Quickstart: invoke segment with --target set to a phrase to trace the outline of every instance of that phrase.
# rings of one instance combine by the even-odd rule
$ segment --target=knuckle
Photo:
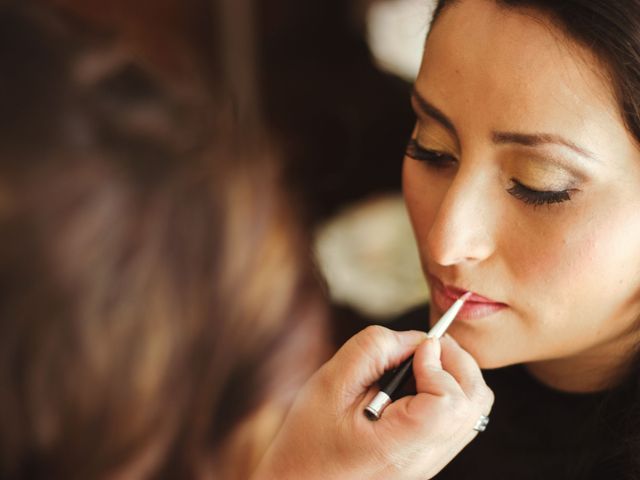
[[[474,400],[484,405],[487,404],[493,404],[493,392],[486,384],[483,380],[479,379],[472,383],[471,389],[471,393],[470,397]]]
[[[365,328],[362,332],[363,336],[372,340],[376,340],[382,338],[387,338],[391,331],[385,327],[378,325],[370,325]]]
[[[355,337],[359,347],[364,351],[368,353],[372,353],[376,355],[380,355],[384,349],[385,343],[389,341],[389,337],[392,333],[387,328],[377,325],[372,325],[367,327]]]
[[[486,407],[487,411],[491,410],[495,401],[495,395],[493,391],[487,386],[485,385],[483,389],[483,396],[482,394],[483,401],[483,405]]]

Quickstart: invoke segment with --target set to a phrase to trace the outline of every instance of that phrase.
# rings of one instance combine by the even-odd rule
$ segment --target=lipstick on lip
[[[493,300],[473,292],[462,309],[459,315],[461,319],[470,319],[483,317],[499,311],[507,307],[507,304]],[[428,276],[431,287],[432,301],[437,310],[444,311],[448,309],[465,290],[455,287],[446,285],[437,277],[429,273]]]
[[[470,297],[468,298],[467,303],[480,303],[503,304],[473,292],[469,289],[463,289],[452,286],[445,285],[439,278],[433,275],[429,274],[430,278],[437,288],[441,289],[445,295],[449,297],[454,301],[467,292],[472,292]]]

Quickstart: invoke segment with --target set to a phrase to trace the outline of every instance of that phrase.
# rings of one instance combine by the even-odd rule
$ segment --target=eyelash
[[[550,191],[540,191],[534,190],[526,186],[514,179],[510,180],[515,184],[507,190],[511,195],[527,204],[535,206],[557,204],[572,200],[570,190]]]
[[[572,200],[570,190],[550,191],[540,191],[532,189],[524,185],[515,179],[511,179],[514,185],[506,191],[512,196],[528,205],[537,206],[557,204]],[[426,163],[434,168],[441,169],[448,167],[457,162],[454,156],[442,152],[426,149],[418,144],[417,139],[411,139],[406,150],[406,155],[412,159]]]
[[[420,146],[416,139],[411,139],[406,150],[406,155],[411,158],[418,161],[424,162],[435,168],[445,168],[454,164],[457,160],[451,155],[438,151],[426,149],[424,147]]]

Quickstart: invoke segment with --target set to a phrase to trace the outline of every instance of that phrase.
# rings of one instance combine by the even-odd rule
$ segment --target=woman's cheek
[[[581,220],[573,215],[554,215],[551,208],[544,212],[537,211],[527,206],[512,205],[512,209],[505,212],[502,228],[504,233],[500,239],[496,253],[507,267],[512,285],[510,289],[513,293],[519,313],[532,324],[556,323],[563,312],[575,310],[577,299],[586,293],[581,291],[585,280],[590,274],[599,253],[597,234],[592,231],[586,231],[576,234],[576,229],[580,229]]]
[[[512,262],[520,267],[512,269],[517,283],[531,294],[548,301],[556,311],[586,312],[595,315],[609,311],[640,288],[640,240],[640,220],[633,221],[628,212],[609,214],[599,212],[597,208],[592,208],[585,217],[578,212],[564,218],[560,222],[532,228],[528,235],[521,232],[520,244],[522,248],[512,252]]]

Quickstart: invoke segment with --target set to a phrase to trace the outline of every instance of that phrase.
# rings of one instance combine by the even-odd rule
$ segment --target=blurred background
[[[297,208],[314,237],[314,251],[332,299],[336,341],[340,343],[369,322],[387,322],[429,299],[401,194],[401,161],[414,121],[409,102],[411,84],[416,75],[433,4],[432,0],[231,0],[214,2],[207,0],[111,0],[49,0],[75,14],[107,28],[114,29],[138,45],[141,53],[175,77],[187,78],[198,72],[208,72],[214,82],[220,68],[237,69],[237,58],[226,58],[223,66],[212,64],[209,46],[212,34],[237,41],[237,57],[253,56],[255,85],[237,85],[242,99],[259,103],[286,162],[286,184],[293,190]],[[223,33],[212,30],[213,18],[222,17]],[[225,17],[252,19],[252,24],[225,21]]]
[[[270,444],[301,385],[346,339],[373,322],[399,329],[427,327],[427,291],[401,192],[401,161],[415,121],[409,101],[432,11],[432,0],[10,0],[2,20],[2,57],[8,70],[0,78],[3,110],[1,196],[3,315],[0,324],[0,478],[102,479],[88,472],[123,471],[121,478],[147,478],[132,471],[156,470],[164,478],[202,478],[183,472],[215,471],[222,478],[247,478]]]

